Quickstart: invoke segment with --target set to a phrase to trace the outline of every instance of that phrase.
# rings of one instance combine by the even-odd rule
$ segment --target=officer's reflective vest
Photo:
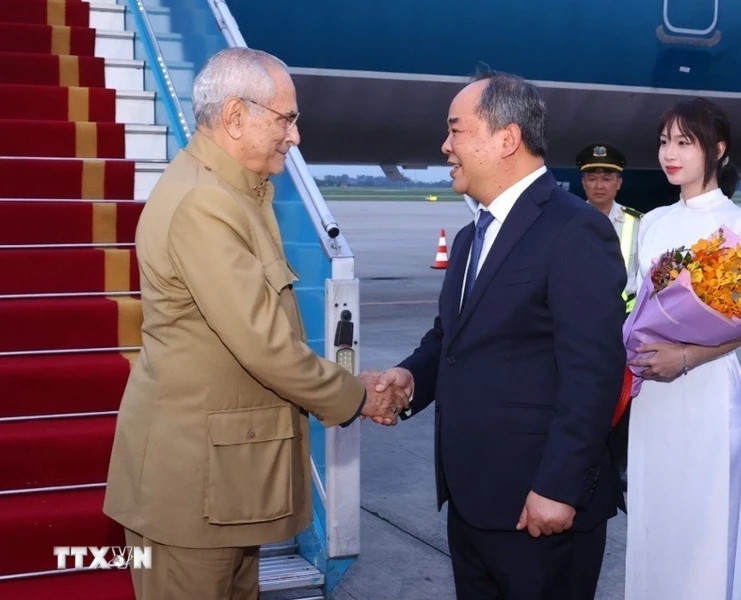
[[[624,259],[626,271],[629,271],[630,261],[633,253],[632,251],[637,233],[638,223],[643,214],[628,207],[622,207],[624,219],[620,237],[620,245],[621,253]],[[636,294],[627,294],[624,290],[623,297],[626,303],[626,313],[630,313],[635,306]]]

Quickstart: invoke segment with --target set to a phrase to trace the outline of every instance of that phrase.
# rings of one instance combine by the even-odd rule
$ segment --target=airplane
[[[445,121],[450,100],[478,69],[493,69],[517,74],[539,85],[549,109],[549,147],[547,162],[560,180],[569,182],[573,192],[582,189],[574,161],[576,151],[597,140],[614,144],[624,152],[628,162],[620,201],[643,210],[675,200],[677,193],[658,170],[656,125],[663,111],[680,100],[702,95],[720,104],[732,117],[734,134],[731,161],[741,165],[741,79],[736,74],[741,72],[741,5],[731,0],[632,0],[618,3],[601,0],[494,2],[490,0],[469,0],[455,5],[439,1],[387,0],[309,3],[275,0],[269,3],[228,3],[248,45],[278,55],[291,67],[302,113],[302,153],[308,163],[376,164],[393,178],[399,176],[398,167],[415,168],[446,164],[440,146],[445,136]]]

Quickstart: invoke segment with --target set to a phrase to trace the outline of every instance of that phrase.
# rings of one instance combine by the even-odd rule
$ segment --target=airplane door
[[[721,33],[718,28],[719,0],[663,0],[663,22],[657,29],[657,37],[663,42],[669,44],[696,45],[715,45],[720,41]]]

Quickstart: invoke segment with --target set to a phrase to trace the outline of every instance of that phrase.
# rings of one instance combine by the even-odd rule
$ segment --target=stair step
[[[126,7],[115,4],[101,4],[97,2],[90,4],[89,26],[98,30],[117,31],[125,31],[125,15]]]
[[[141,300],[131,297],[110,298],[13,299],[0,301],[0,320],[4,325],[0,335],[0,352],[10,352],[40,350],[58,350],[84,348],[108,348],[141,346]]]
[[[131,124],[125,126],[125,136],[126,158],[134,160],[167,160],[167,127],[158,125],[137,125]]]
[[[96,570],[54,573],[30,578],[0,580],[0,598],[24,600],[72,600],[105,598],[105,600],[134,600],[134,595],[130,572],[126,569]]]
[[[0,179],[8,177],[6,184],[0,193],[5,193],[7,198],[20,199],[37,198],[41,200],[56,200],[66,198],[72,200],[82,199],[84,189],[85,199],[94,200],[110,199],[115,200],[146,200],[166,166],[167,161],[142,161],[85,159],[83,161],[91,165],[82,165],[83,159],[29,159],[16,157],[6,158],[0,157]],[[134,171],[133,191],[129,177],[132,167]],[[19,172],[31,172],[28,176],[20,177]],[[63,186],[62,176],[66,176],[66,190]],[[39,169],[43,171],[43,178],[39,178]],[[28,189],[33,181],[35,188]],[[93,167],[86,172],[88,166]]]
[[[134,47],[135,33],[126,31],[97,30],[95,36],[94,55],[100,57],[107,59],[125,59],[130,60],[135,58],[134,51]]]
[[[105,82],[105,61],[100,58],[89,56],[73,56],[44,53],[6,52],[0,52],[0,81],[6,84],[59,85],[67,85],[87,87],[103,86]]]
[[[122,103],[117,98],[115,90],[98,87],[59,86],[32,84],[20,84],[0,83],[0,118],[9,119],[30,119],[42,121],[71,121],[112,122],[116,119],[117,105]]]
[[[4,273],[0,281],[0,295],[43,294],[82,292],[96,292],[135,291],[139,289],[139,275],[134,248],[68,248],[8,249],[0,249],[0,272]]]
[[[144,202],[128,201],[95,202],[83,200],[52,201],[46,200],[23,200],[8,199],[0,201],[0,245],[25,244],[47,244],[130,243],[134,242],[135,230],[139,217],[144,206]],[[63,222],[64,228],[58,225]]]
[[[96,44],[96,34],[94,30],[87,27],[71,26],[54,26],[30,23],[0,23],[0,51],[44,53],[54,53],[70,55],[82,55],[89,56],[100,55],[95,52]],[[114,58],[133,58],[133,56],[117,56]],[[130,42],[133,55],[133,33]]]
[[[126,158],[126,144],[133,136],[133,132],[128,131],[125,125],[109,122],[95,122],[80,120],[73,122],[66,120],[6,119],[0,119],[0,155],[19,157]]]
[[[167,126],[83,121],[22,119],[14,118],[0,118],[0,156],[31,157],[122,158],[133,160],[167,160]]]
[[[48,2],[44,0],[4,0],[2,4],[2,11],[0,11],[0,22],[9,23],[20,23],[46,25],[89,27],[90,20],[89,16],[90,12],[88,6],[81,2],[64,2],[64,0],[52,0]]]
[[[293,590],[286,590],[274,592],[268,592],[261,594],[260,599],[263,600],[325,600],[325,595],[323,594],[321,589],[313,588],[301,588]]]
[[[308,561],[297,554],[287,556],[278,556],[260,559],[260,590],[266,592],[299,588],[316,587],[324,585],[324,574]]]
[[[0,480],[0,490],[14,490],[96,483],[106,480],[116,421],[115,415],[68,418],[35,419],[26,421],[0,422],[0,471],[4,474]]]
[[[143,201],[148,199],[153,188],[155,186],[168,163],[165,161],[155,162],[157,161],[137,161],[135,167],[134,194],[133,199]]]
[[[0,529],[3,533],[3,542],[0,546],[0,576],[31,572],[56,571],[57,560],[53,553],[53,546],[125,546],[123,528],[102,513],[104,488],[96,488],[22,494],[0,495]]]
[[[7,356],[0,358],[0,389],[4,391],[0,396],[0,418],[45,415],[110,411],[118,410],[132,365],[138,353],[101,352],[97,353],[76,353],[51,355]]]
[[[106,87],[119,90],[136,91],[144,91],[144,61],[138,60],[112,59],[104,60],[105,83]]]
[[[116,96],[115,121],[119,123],[130,124],[139,124],[150,125],[155,122],[155,92],[128,90],[126,91],[117,91]]]
[[[324,574],[299,555],[295,555],[264,558],[260,560],[260,589],[265,592],[310,587],[319,587],[324,585],[325,579]]]
[[[105,198],[114,199],[132,199],[134,195],[134,176],[136,168],[134,161],[118,159],[89,159],[0,157],[0,180],[4,181],[1,192],[4,197],[17,197],[24,195],[41,199],[60,198],[78,199],[82,198],[97,199]]]

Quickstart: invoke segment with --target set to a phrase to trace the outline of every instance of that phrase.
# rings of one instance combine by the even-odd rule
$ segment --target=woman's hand
[[[667,382],[674,380],[688,368],[687,348],[684,344],[676,343],[653,343],[636,348],[641,355],[633,360],[629,365],[646,368],[639,374],[643,379]]]

